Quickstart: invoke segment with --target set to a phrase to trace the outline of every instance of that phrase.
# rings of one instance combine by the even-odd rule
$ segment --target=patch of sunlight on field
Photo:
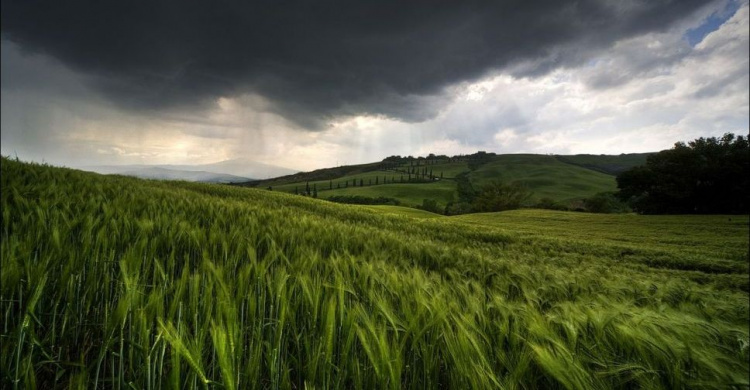
[[[407,207],[398,206],[378,205],[370,205],[366,206],[360,206],[380,213],[391,214],[406,216],[414,218],[439,218],[444,216],[442,215],[423,210]]]

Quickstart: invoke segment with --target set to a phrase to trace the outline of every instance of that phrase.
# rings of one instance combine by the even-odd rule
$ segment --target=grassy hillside
[[[658,220],[659,233],[676,239],[638,245],[637,235],[646,235],[644,217],[612,221],[608,217],[552,213],[484,215],[476,221],[447,218],[418,219],[270,191],[191,183],[142,181],[2,160],[1,166],[0,316],[0,388],[283,388],[477,388],[611,389],[650,388],[742,388],[748,385],[749,331],[747,220],[691,217],[685,230],[678,220]],[[592,223],[618,225],[598,235],[580,237]],[[722,232],[724,251],[708,251],[716,238],[712,231]],[[526,226],[558,226],[542,233]],[[629,240],[620,243],[616,228]]]
[[[615,177],[607,172],[639,164],[647,154],[608,156],[583,155],[565,156],[527,155],[499,155],[489,157],[486,163],[474,167],[467,161],[434,160],[429,162],[422,160],[417,170],[425,168],[435,176],[442,177],[439,184],[432,182],[402,183],[410,178],[407,173],[413,168],[410,162],[384,171],[377,163],[364,165],[334,168],[306,173],[255,183],[260,188],[271,186],[273,190],[292,193],[304,191],[307,185],[317,188],[320,198],[344,195],[355,195],[373,198],[386,197],[397,199],[404,205],[411,207],[421,204],[424,199],[434,199],[440,207],[458,199],[456,177],[464,174],[476,190],[495,180],[522,183],[533,192],[531,203],[545,197],[566,204],[592,196],[597,193],[616,190]]]
[[[294,174],[263,180],[258,180],[242,183],[236,183],[236,185],[250,187],[254,187],[265,188],[269,186],[274,187],[292,183],[302,183],[318,181],[323,182],[349,175],[354,175],[373,171],[378,169],[380,163],[370,163],[368,164],[359,164],[320,169],[308,172],[299,172]]]
[[[293,193],[296,189],[300,192],[304,191],[308,183],[311,189],[315,186],[319,192],[329,190],[330,188],[337,189],[337,187],[346,188],[347,186],[351,187],[360,186],[360,182],[365,186],[370,186],[376,183],[380,184],[396,182],[398,183],[401,179],[401,175],[394,172],[382,171],[372,171],[349,175],[327,180],[319,180],[281,184],[272,187],[273,190]]]
[[[406,216],[414,218],[440,218],[444,216],[423,210],[407,207],[398,206],[378,205],[370,205],[368,206],[361,206],[363,207],[380,213],[396,215],[401,216]]]
[[[614,176],[573,165],[561,162],[553,156],[541,155],[498,155],[490,162],[470,173],[469,178],[474,188],[479,188],[494,180],[501,180],[507,182],[518,182],[522,183],[533,192],[534,198],[538,199],[548,197],[560,202],[567,202],[588,197],[600,192],[616,190],[616,182]]]
[[[321,192],[318,197],[325,198],[337,195],[357,195],[371,197],[384,197],[393,198],[399,200],[403,205],[411,207],[422,204],[423,199],[435,199],[442,208],[455,197],[455,182],[450,180],[442,180],[429,183],[416,183],[392,184],[373,186],[341,188],[330,191]]]
[[[540,210],[516,210],[497,213],[484,213],[450,217],[454,221],[496,227],[535,238],[553,237],[586,246],[593,241],[599,246],[606,245],[620,250],[621,255],[633,261],[637,258],[652,266],[659,267],[661,259],[660,253],[676,252],[675,254],[683,257],[683,265],[689,269],[699,269],[706,272],[730,272],[734,270],[743,272],[747,269],[748,253],[748,216],[723,216],[719,215],[703,216],[690,215],[670,216],[646,216],[631,214],[615,214],[607,215]]]
[[[565,156],[555,156],[559,161],[570,164],[576,165],[604,173],[613,175],[617,175],[632,167],[641,165],[645,165],[647,157],[653,153],[630,153],[632,154],[608,155],[598,155],[584,154]]]

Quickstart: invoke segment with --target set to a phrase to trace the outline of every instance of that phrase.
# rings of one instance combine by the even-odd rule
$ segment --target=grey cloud
[[[692,53],[691,47],[680,35],[672,34],[650,34],[622,42],[606,53],[606,58],[601,59],[584,70],[584,81],[588,87],[595,89],[604,89],[616,87],[629,82],[634,79],[649,78],[663,74]]]
[[[409,122],[423,121],[436,115],[444,102],[434,97],[449,85],[478,78],[487,72],[526,61],[536,66],[517,71],[523,75],[541,74],[596,50],[624,38],[662,29],[700,9],[708,0],[612,1],[540,1],[471,2],[397,1],[360,2],[348,1],[298,2],[293,1],[205,2],[153,1],[149,2],[31,1],[2,1],[2,35],[28,50],[49,54],[86,77],[86,82],[121,107],[141,111],[204,107],[218,97],[256,93],[268,99],[277,113],[307,128],[320,128],[329,117],[360,114],[381,115]]]
[[[723,93],[732,92],[746,92],[748,84],[748,70],[746,66],[745,68],[736,69],[728,74],[715,80],[711,80],[705,85],[701,86],[698,90],[693,93],[693,97],[697,99],[709,99]]]

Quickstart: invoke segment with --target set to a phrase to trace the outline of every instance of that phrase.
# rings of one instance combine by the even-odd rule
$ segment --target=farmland
[[[148,181],[24,163],[2,158],[2,194],[0,387],[7,388],[282,388],[416,388],[598,389],[747,388],[749,367],[748,216],[676,216],[596,215],[533,210],[445,217],[395,207],[342,205],[275,191],[193,183]]]

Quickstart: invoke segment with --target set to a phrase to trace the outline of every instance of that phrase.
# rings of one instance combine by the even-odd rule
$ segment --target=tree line
[[[750,194],[750,149],[747,136],[728,133],[721,137],[699,138],[687,143],[679,142],[672,148],[649,156],[645,165],[632,168],[617,176],[618,191],[616,196],[636,212],[644,214],[746,214],[750,213],[748,198]]]

